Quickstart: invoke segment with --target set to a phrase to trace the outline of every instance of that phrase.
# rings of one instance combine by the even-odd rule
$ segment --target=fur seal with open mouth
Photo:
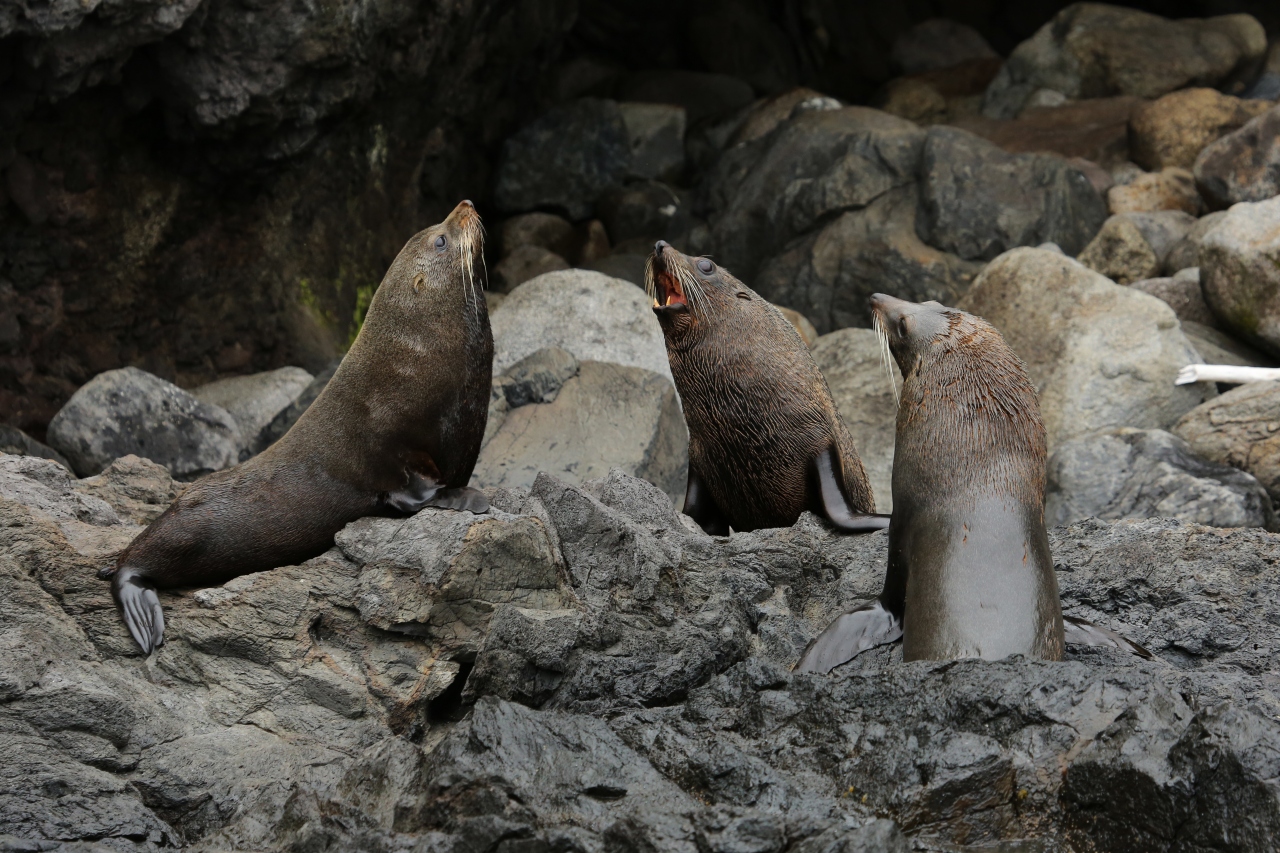
[[[827,383],[793,325],[773,306],[709,259],[689,257],[660,240],[646,266],[646,285],[665,338],[670,365],[689,429],[689,474],[684,511],[710,535],[792,525],[806,508],[821,515],[842,531],[861,532],[887,527],[888,515],[875,515],[872,491],[852,439],[833,402]]]
[[[1079,619],[1064,623],[1044,519],[1046,436],[1035,391],[1022,362],[995,328],[981,318],[931,302],[917,304],[876,293],[870,300],[874,324],[903,374],[893,469],[893,518],[889,530],[888,569],[881,597],[839,616],[805,651],[795,671],[827,672],[867,649],[903,638],[903,660],[940,660],[972,657],[997,659],[1016,654],[1042,660],[1061,660],[1065,643],[1110,646],[1150,658],[1150,653],[1112,632]]]
[[[114,568],[105,571],[130,632],[146,654],[163,643],[164,619],[155,588],[212,585],[252,572],[298,563],[326,551],[344,525],[363,516],[409,514],[429,505],[484,513],[489,505],[483,494],[467,486],[480,450],[490,397],[493,345],[485,298],[475,273],[483,248],[483,227],[472,203],[464,200],[444,221],[413,236],[395,259],[371,301],[362,328],[325,390],[278,442],[243,464],[197,481],[121,553]]]

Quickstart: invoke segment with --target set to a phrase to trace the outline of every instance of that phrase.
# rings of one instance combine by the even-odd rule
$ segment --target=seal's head
[[[764,301],[730,273],[706,257],[694,257],[681,253],[664,241],[658,241],[646,265],[645,279],[646,289],[653,302],[653,309],[669,342],[695,337],[713,318],[719,320],[751,303],[759,303]]]
[[[904,377],[914,370],[933,350],[947,347],[953,327],[966,315],[961,312],[946,307],[935,301],[914,303],[876,292],[869,299],[874,327],[883,345],[892,355]]]
[[[484,301],[483,259],[484,230],[480,218],[470,200],[461,201],[444,221],[419,232],[410,239],[392,264],[374,299],[395,300],[406,307],[421,306],[424,299],[441,306],[457,302],[473,309],[481,306]]]

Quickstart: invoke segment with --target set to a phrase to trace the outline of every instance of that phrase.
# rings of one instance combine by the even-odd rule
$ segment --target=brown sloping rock
[[[1206,146],[1240,127],[1269,108],[1268,102],[1236,98],[1209,88],[1194,88],[1171,93],[1137,108],[1129,121],[1130,159],[1148,171],[1158,171],[1168,166],[1192,169],[1198,155]]]
[[[1250,121],[1238,130],[1223,137],[1201,151],[1193,166],[1196,181],[1207,203],[1214,208],[1224,208],[1236,203],[1262,201],[1280,194],[1280,107],[1275,107]]]
[[[1067,157],[1079,157],[1107,166],[1129,159],[1129,122],[1135,109],[1147,102],[1143,99],[1129,96],[1087,99],[1052,107],[1031,107],[1024,110],[1014,119],[995,119],[985,116],[964,117],[955,121],[955,125],[985,138],[1008,151],[1017,153],[1052,152]]]
[[[1232,389],[1187,413],[1174,426],[1173,431],[1189,443],[1193,450],[1202,457],[1246,471],[1256,477],[1274,499],[1280,499],[1280,381],[1264,381],[1248,383]]]

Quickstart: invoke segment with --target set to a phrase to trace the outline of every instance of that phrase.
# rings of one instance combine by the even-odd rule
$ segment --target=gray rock
[[[1154,252],[1163,269],[1172,274],[1190,264],[1171,269],[1167,266],[1174,248],[1187,238],[1199,222],[1195,217],[1184,211],[1174,210],[1164,210],[1154,212],[1121,214],[1135,225]]]
[[[1280,381],[1250,382],[1230,390],[1185,414],[1173,428],[1174,432],[1188,443],[1193,451],[1206,459],[1245,471],[1256,478],[1274,499],[1280,498]]]
[[[1216,328],[1218,322],[1215,317],[1215,325],[1211,326],[1191,320],[1182,320],[1181,325],[1185,335],[1204,363],[1268,367],[1276,366],[1276,359],[1272,356],[1240,342]]]
[[[247,458],[252,448],[257,446],[259,434],[287,407],[303,393],[315,377],[300,367],[284,367],[271,371],[220,380],[193,389],[190,393],[199,400],[227,411],[238,423],[241,439],[241,458]]]
[[[531,212],[510,217],[503,221],[501,229],[501,249],[503,259],[521,247],[530,246],[541,248],[567,259],[576,256],[581,241],[573,224],[562,217],[544,212]]]
[[[641,179],[677,182],[682,178],[685,162],[685,146],[686,112],[683,107],[666,104],[623,102],[618,105],[627,130],[631,151],[630,175]]]
[[[642,181],[615,188],[604,193],[597,202],[597,215],[604,224],[612,244],[616,246],[628,240],[642,240],[649,243],[661,238],[677,240],[676,234],[688,229],[689,213],[681,198],[671,187],[656,181]]]
[[[99,473],[113,460],[132,453],[164,465],[176,478],[189,480],[237,464],[242,440],[236,420],[223,409],[203,402],[174,385],[132,366],[102,373],[80,388],[48,425],[49,442],[69,459],[80,477]]]
[[[917,24],[904,32],[895,39],[890,54],[890,60],[900,73],[911,74],[949,68],[967,60],[993,58],[998,56],[985,39],[978,31],[964,24],[942,18],[931,18]]]
[[[0,454],[0,498],[21,503],[59,522],[74,520],[96,525],[120,524],[120,519],[112,507],[99,498],[85,494],[75,488],[76,480],[68,468],[52,460],[38,457]]]
[[[64,456],[52,448],[32,438],[20,429],[12,426],[0,424],[0,453],[30,456],[53,460],[70,470],[71,466]]]
[[[1192,278],[1180,277],[1151,278],[1133,282],[1131,287],[1161,299],[1173,309],[1180,321],[1188,321],[1211,327],[1218,321],[1209,309],[1204,299],[1198,275]]]
[[[851,326],[870,326],[867,299],[872,293],[885,291],[913,301],[936,300],[950,305],[961,299],[982,267],[979,263],[967,261],[924,244],[916,233],[917,212],[915,194],[911,189],[889,191],[862,209],[843,213],[810,234],[785,247],[762,267],[753,286],[767,300],[793,308],[811,318],[820,333]]]
[[[1242,203],[1233,207],[1202,237],[1200,252],[1201,281],[1205,299],[1211,309],[1230,331],[1275,355],[1280,355],[1280,198],[1256,203]]]
[[[863,329],[842,329],[820,337],[812,347],[811,352],[828,385],[841,416],[852,435],[872,487],[878,513],[892,512],[892,468],[896,433],[897,399],[894,389],[902,384],[896,363],[882,364],[880,343],[874,331]]]
[[[1193,170],[1199,191],[1211,208],[1222,209],[1240,202],[1260,202],[1280,194],[1280,108],[1274,108],[1251,120],[1238,130],[1226,135],[1204,148],[1196,159]]]
[[[683,495],[687,477],[687,435],[674,387],[668,378],[644,369],[584,360],[578,370],[578,375],[565,381],[552,402],[511,409],[482,451],[473,478],[480,487],[528,487],[543,471],[575,483],[598,477],[615,468],[650,481],[674,497]]]
[[[954,128],[932,127],[924,144],[921,165],[921,214],[916,224],[924,242],[967,259],[990,259],[1011,248],[1053,241],[1074,256],[1094,237],[1106,218],[1106,206],[1084,173],[1057,156],[1038,154],[1010,154],[974,134]]]
[[[1067,525],[1091,517],[1113,520],[1128,518],[1169,517],[1215,527],[1277,527],[1270,497],[1255,477],[1236,468],[1197,457],[1186,441],[1165,431],[1121,428],[1078,438],[1060,444],[1048,461],[1045,515],[1047,525]]]
[[[1187,268],[1199,266],[1199,248],[1205,234],[1226,215],[1225,210],[1206,214],[1195,221],[1184,237],[1174,244],[1164,262],[1164,274],[1170,275]]]
[[[1091,242],[1079,253],[1078,261],[1119,284],[1129,284],[1153,277],[1160,269],[1159,258],[1135,223],[1128,218],[1132,214],[1109,217]]]
[[[1075,100],[1128,94],[1152,99],[1187,86],[1220,87],[1253,71],[1266,52],[1266,34],[1259,22],[1246,14],[1173,21],[1145,12],[1099,3],[1076,3],[1065,8],[1027,40],[1016,47],[985,94],[983,113],[993,118],[1015,118],[1032,92],[1047,87]]]
[[[513,365],[503,373],[508,380],[503,386],[505,397],[510,408],[536,403],[549,403],[554,401],[564,383],[578,373],[579,362],[570,352],[554,347],[549,347],[535,352]]]
[[[608,188],[621,184],[630,167],[631,151],[625,123],[616,102],[602,99],[583,98],[551,109],[505,141],[496,173],[493,194],[495,204],[503,211],[514,213],[541,208],[551,208],[564,213],[571,221],[585,219],[591,214],[595,200]]]
[[[1177,371],[1198,359],[1171,309],[1159,299],[1112,282],[1074,260],[1047,250],[1024,248],[1009,252],[990,263],[958,306],[990,321],[1026,363],[1028,374],[1039,391],[1051,451],[1064,440],[1108,428],[1123,427],[1166,429],[1185,413],[1216,393],[1209,383],[1174,386]]]
[[[543,275],[516,288],[491,317],[495,345],[494,370],[498,374],[531,353],[546,347],[560,347],[583,361],[592,360],[639,367],[671,377],[664,339],[643,290],[628,282],[587,270],[571,270]]]
[[[260,452],[283,436],[325,388],[341,362],[341,357],[331,361],[315,375],[312,380],[293,401],[278,413],[267,426],[260,431],[252,451],[256,454]]]
[[[543,247],[532,245],[519,245],[508,252],[493,268],[490,275],[491,285],[496,292],[505,294],[527,281],[547,273],[568,269],[570,265],[563,257]]]

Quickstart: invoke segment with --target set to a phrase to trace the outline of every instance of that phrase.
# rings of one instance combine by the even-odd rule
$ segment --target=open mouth
[[[657,253],[651,260],[650,280],[652,284],[650,291],[653,302],[652,306],[655,311],[684,311],[688,309],[688,304],[683,286],[677,277],[667,270],[664,259]]]

